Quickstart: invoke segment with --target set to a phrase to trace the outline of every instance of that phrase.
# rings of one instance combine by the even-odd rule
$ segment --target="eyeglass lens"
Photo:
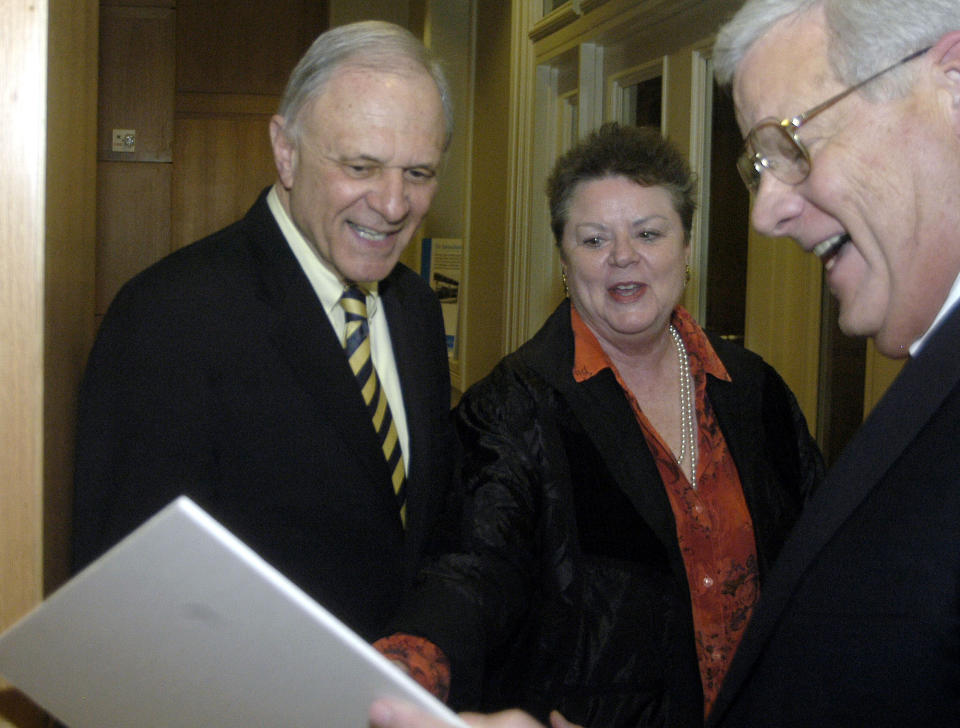
[[[755,191],[759,184],[762,171],[767,169],[778,179],[788,184],[797,184],[807,177],[811,168],[807,155],[788,130],[778,122],[772,119],[759,125],[752,130],[748,138],[747,151],[739,161],[738,168],[748,188]]]

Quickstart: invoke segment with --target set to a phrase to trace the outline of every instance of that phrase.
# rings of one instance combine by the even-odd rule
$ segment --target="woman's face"
[[[574,190],[561,243],[561,257],[566,270],[570,297],[581,316],[601,342],[624,350],[653,340],[664,332],[673,309],[679,301],[685,285],[685,268],[688,252],[681,220],[667,191],[659,186],[644,187],[622,176],[614,176],[580,183]]]

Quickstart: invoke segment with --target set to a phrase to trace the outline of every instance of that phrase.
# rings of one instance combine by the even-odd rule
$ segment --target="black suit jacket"
[[[338,337],[267,206],[266,190],[241,221],[164,259],[128,283],[111,304],[91,354],[81,392],[77,444],[73,541],[75,566],[85,564],[179,494],[188,494],[285,574],[367,638],[379,636],[428,542],[455,459],[455,437],[449,420],[450,388],[442,319],[436,296],[421,278],[400,264],[380,285],[382,305],[388,320],[410,430],[407,530],[402,527],[385,460]]]
[[[940,326],[917,357],[909,362],[842,454],[803,513],[769,577],[759,605],[732,664],[710,721],[713,726],[960,726],[960,313],[954,311]]]
[[[456,418],[464,450],[465,550],[436,560],[423,570],[417,589],[395,624],[399,630],[424,635],[443,650],[451,662],[451,697],[458,708],[498,709],[519,705],[542,719],[555,707],[576,723],[599,728],[614,726],[703,726],[703,704],[687,578],[670,500],[629,401],[609,368],[580,384],[572,376],[575,347],[568,300],[561,303],[537,334],[463,395]],[[822,479],[822,462],[796,401],[777,373],[758,356],[728,341],[711,339],[732,380],[707,379],[708,399],[736,465],[754,528],[761,583],[800,510],[803,497]]]

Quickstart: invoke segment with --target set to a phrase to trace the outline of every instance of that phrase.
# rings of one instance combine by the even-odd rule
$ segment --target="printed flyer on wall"
[[[440,301],[444,320],[448,355],[454,359],[458,358],[459,289],[462,273],[463,240],[452,238],[424,238],[421,243],[421,274],[436,292]]]

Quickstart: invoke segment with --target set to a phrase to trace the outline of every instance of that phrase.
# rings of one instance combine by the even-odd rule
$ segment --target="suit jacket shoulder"
[[[954,312],[941,324],[919,356],[909,362],[842,453],[807,506],[784,547],[730,669],[710,721],[716,725],[751,725],[759,714],[772,725],[946,726],[960,724],[960,617],[955,596],[960,592],[960,454],[956,447],[960,407],[960,314]]]

